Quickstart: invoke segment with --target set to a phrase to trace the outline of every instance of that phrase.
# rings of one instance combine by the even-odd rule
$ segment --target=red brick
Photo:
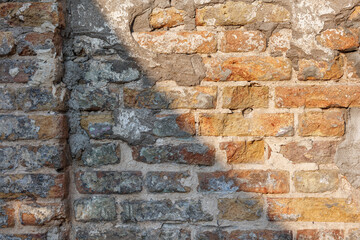
[[[258,113],[253,115],[252,117],[246,118],[240,113],[226,114],[200,114],[199,118],[200,128],[200,135],[209,136],[280,136],[293,136],[293,128],[294,122],[293,115],[288,113],[266,113],[262,114]]]
[[[233,57],[225,59],[213,57],[204,57],[203,61],[207,70],[205,81],[279,81],[290,80],[292,70],[291,63],[288,59],[280,57],[268,57],[246,56],[244,57]]]
[[[243,52],[256,51],[260,52],[265,51],[266,47],[266,39],[264,35],[259,31],[251,31],[237,30],[234,30],[230,31],[226,31],[223,33],[224,35],[221,39],[220,47],[220,51],[225,52]]]
[[[344,230],[332,229],[319,229],[321,230],[315,229],[305,229],[303,230],[297,230],[297,234],[296,239],[299,240],[320,240],[324,239],[339,240],[343,240],[344,238]]]
[[[260,140],[262,141],[252,141],[230,142],[225,142],[220,144],[220,149],[222,150],[226,150],[227,160],[229,164],[252,163],[264,163],[264,151],[265,147],[264,145],[264,141]]]
[[[322,45],[331,49],[343,51],[347,51],[354,50],[359,47],[359,38],[358,34],[359,34],[358,30],[354,29],[348,29],[344,28],[340,28],[332,29],[328,29],[324,31],[318,36],[317,37],[317,41],[319,41],[321,45]]]
[[[266,194],[285,193],[289,193],[289,173],[285,171],[269,170],[266,171],[262,170],[232,170],[225,172],[208,172],[198,173],[198,178],[199,182],[198,191],[201,192],[241,192],[239,191],[248,192],[254,192]]]
[[[306,112],[299,115],[299,127],[298,131],[300,136],[344,136],[345,126],[344,112],[340,110],[327,110],[329,111],[317,112]]]
[[[141,32],[133,33],[134,38],[138,42],[140,46],[149,50],[159,53],[185,53],[189,54],[194,53],[212,53],[216,52],[217,48],[217,42],[215,33],[205,31],[183,32],[161,31],[156,32]]]
[[[339,85],[341,86],[304,86],[282,87],[276,87],[275,91],[276,97],[275,99],[276,103],[276,107],[283,108],[296,108],[300,107],[313,108],[344,107],[360,107],[360,86]]]

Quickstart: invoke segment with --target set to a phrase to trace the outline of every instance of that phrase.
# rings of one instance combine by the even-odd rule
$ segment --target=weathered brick
[[[166,221],[189,222],[208,221],[212,221],[213,217],[208,213],[204,211],[202,205],[200,201],[190,200],[181,200],[173,202],[170,200],[152,200],[148,201],[142,200],[133,200],[131,201],[125,201],[121,203],[123,211],[121,214],[122,221],[126,223],[129,222],[159,221]]]
[[[297,234],[296,239],[299,240],[319,240],[326,239],[339,240],[343,240],[344,238],[344,230],[330,229],[319,229],[321,230],[315,229],[305,229],[303,230],[297,230]]]
[[[16,108],[16,94],[14,90],[13,89],[4,87],[5,88],[0,88],[0,109],[3,110],[15,110]]]
[[[338,85],[340,86],[305,86],[283,87],[276,87],[275,91],[276,97],[275,99],[276,103],[276,107],[285,108],[296,107],[317,108],[342,107],[360,107],[360,87],[356,86]]]
[[[150,16],[150,25],[151,27],[156,29],[161,28],[169,28],[181,25],[185,24],[184,23],[184,19],[186,12],[182,10],[177,9],[173,7],[169,7],[171,8],[160,9],[162,8],[155,8],[152,12]]]
[[[283,52],[287,52],[290,48],[290,44],[292,37],[292,30],[290,29],[281,29],[281,30],[275,33],[273,33],[269,39],[269,48],[271,53]]]
[[[116,164],[120,162],[120,147],[118,144],[114,143],[95,143],[97,144],[92,144],[87,147],[84,151],[81,157],[82,163],[86,166],[99,166],[112,164]]]
[[[38,68],[36,60],[24,60],[0,59],[0,82],[3,83],[10,83],[12,82],[25,83],[32,80]]]
[[[196,10],[196,25],[201,26],[208,25],[223,26],[240,25],[244,25],[249,23],[260,22],[285,22],[290,20],[290,12],[283,7],[277,5],[265,3],[257,2],[250,4],[242,2],[234,2],[230,1],[223,4],[219,4],[202,8]]]
[[[255,192],[267,194],[280,193],[285,193],[289,192],[289,173],[285,171],[269,170],[266,171],[262,170],[229,170],[231,171],[223,172],[220,171],[216,172],[198,173],[199,184],[198,189],[199,192],[223,192],[227,193],[244,191],[242,192]]]
[[[31,2],[33,3],[19,3],[10,2],[6,3],[0,3],[0,17],[5,19],[9,25],[14,26],[26,27],[27,26],[32,27],[36,27],[40,26],[45,23],[48,22],[55,26],[58,26],[61,20],[57,8],[57,4],[53,3]]]
[[[334,29],[328,29],[322,32],[321,33],[321,34],[317,36],[317,41],[322,45],[328,48],[341,51],[349,51],[354,50],[359,47],[359,34],[358,30],[354,29],[338,28]]]
[[[0,228],[10,228],[15,226],[15,208],[10,205],[3,204],[1,205],[0,206]]]
[[[3,140],[13,140],[24,139],[28,140],[33,139],[50,139],[54,138],[58,139],[62,139],[67,137],[68,133],[66,117],[63,115],[47,115],[49,116],[41,115],[19,116],[9,115],[0,115],[0,122],[0,139]]]
[[[62,41],[59,33],[48,32],[44,33],[31,32],[26,34],[19,36],[17,40],[17,53],[21,56],[35,56],[39,53],[44,53],[44,52],[58,55],[61,53]]]
[[[216,36],[214,33],[206,31],[184,32],[160,31],[162,32],[142,32],[132,33],[135,39],[142,47],[155,52],[168,54],[173,53],[185,53],[189,54],[196,53],[212,53],[216,52],[217,48],[217,41]]]
[[[319,170],[315,171],[298,171],[294,173],[293,179],[296,191],[298,192],[311,193],[316,193],[330,191],[336,191],[338,187],[339,181],[338,171],[334,170]]]
[[[299,115],[299,135],[302,136],[343,136],[345,128],[344,112],[336,110],[333,111],[329,110],[330,111],[316,112],[306,112]]]
[[[185,193],[189,192],[192,189],[184,183],[188,177],[189,179],[190,175],[188,172],[148,172],[145,179],[145,183],[147,188],[149,192],[160,193],[172,193],[176,192]]]
[[[16,169],[21,166],[26,169],[24,170],[31,171],[36,170],[45,167],[59,169],[64,168],[70,159],[68,151],[68,146],[64,144],[56,145],[47,145],[45,144],[40,146],[22,145],[18,144],[17,146],[8,146],[0,145],[0,171],[12,171]]]
[[[65,196],[66,192],[66,183],[64,174],[53,175],[45,174],[17,174],[15,175],[2,175],[0,178],[0,197],[6,199],[22,198],[26,197],[37,198],[61,198]]]
[[[311,162],[319,164],[327,164],[334,163],[334,158],[336,151],[337,147],[339,143],[335,141],[311,141],[307,142],[292,142],[281,146],[280,153],[286,158],[294,163],[302,163]]]
[[[115,92],[111,92],[111,89],[107,88],[102,89],[85,85],[77,85],[71,92],[71,97],[69,102],[69,106],[74,109],[79,110],[95,111],[104,110],[114,110],[117,105],[118,107],[118,100]]]
[[[111,221],[115,220],[117,216],[115,200],[114,198],[102,196],[95,196],[88,198],[84,198],[78,199],[74,201],[74,208],[75,220],[84,222],[105,221]]]
[[[346,199],[324,198],[312,198],[307,197],[303,198],[267,198],[268,206],[268,219],[271,221],[291,221],[314,222],[360,222],[360,211],[358,207],[354,202],[350,203]]]
[[[200,126],[200,134],[206,136],[280,136],[293,136],[293,115],[288,113],[266,113],[262,114],[258,113],[253,115],[252,117],[246,118],[240,113],[226,114],[217,114],[200,114],[199,118]]]
[[[354,8],[354,10],[349,17],[348,21],[349,20],[352,21],[356,21],[360,20],[360,6],[358,6]]]
[[[222,100],[223,102],[223,108],[235,109],[256,108],[264,108],[268,107],[269,91],[269,87],[259,86],[232,86],[230,87],[225,87],[223,90]]]
[[[260,219],[263,211],[263,206],[264,204],[262,198],[240,198],[232,199],[227,198],[227,199],[218,199],[219,218],[224,220],[237,221],[254,221]]]
[[[248,56],[243,57],[233,57],[225,59],[213,57],[204,57],[203,61],[207,70],[205,81],[277,81],[290,80],[292,70],[291,63],[288,59],[280,57],[268,57]]]
[[[255,51],[260,52],[265,51],[266,47],[266,39],[264,35],[259,31],[231,30],[223,32],[224,36],[221,38],[220,47],[220,51],[225,52],[244,52]]]
[[[304,59],[300,59],[299,62],[299,68],[298,79],[301,80],[334,80],[339,79],[343,76],[344,72],[343,70],[344,62],[343,57],[340,56],[329,62],[323,61],[318,61],[310,59],[311,60]]]
[[[142,176],[141,172],[129,171],[124,172],[106,171],[88,171],[86,172],[82,171],[78,171],[75,175],[75,182],[77,189],[80,193],[93,194],[127,194],[134,193],[142,191]]]
[[[4,56],[12,53],[15,46],[15,40],[12,32],[0,32],[0,56]]]
[[[144,162],[149,164],[168,163],[173,163],[210,166],[215,164],[215,147],[205,144],[193,143],[195,144],[187,143],[189,144],[169,145],[156,146],[152,145],[146,146],[140,146],[142,145],[132,147],[132,153],[133,159],[140,162]]]
[[[194,116],[192,113],[177,115],[171,114],[157,114],[154,122],[154,126],[152,130],[152,133],[160,137],[189,137],[195,135],[195,121]]]
[[[265,146],[264,141],[260,140],[261,141],[250,141],[228,142],[224,142],[220,144],[220,149],[222,150],[226,150],[227,160],[228,164],[254,163],[258,163],[259,164],[264,163],[264,154]]]
[[[9,240],[43,240],[48,240],[46,232],[41,234],[0,234],[0,239]]]
[[[228,232],[221,229],[215,229],[217,230],[199,232],[196,239],[199,240],[226,240],[247,239],[276,240],[291,240],[293,239],[291,231],[280,231],[263,229],[251,230],[237,230]]]
[[[347,238],[345,239],[350,240],[356,240],[360,238],[360,230],[358,227],[357,229],[353,228],[354,229],[349,229],[347,236]],[[359,9],[360,11],[360,8]]]
[[[66,209],[64,203],[44,204],[35,203],[31,204],[22,204],[19,210],[21,225],[26,225],[39,226],[51,223],[51,225],[59,225],[66,220]]]
[[[82,116],[80,122],[82,128],[86,130],[90,137],[96,139],[101,139],[111,137],[113,134],[113,119],[112,115],[108,114],[103,114],[99,115],[94,115]]]
[[[112,227],[112,229],[97,231],[89,231],[85,228],[77,229],[76,236],[76,240],[88,240],[111,239],[148,240],[154,240],[152,239],[163,240],[191,240],[191,233],[189,229],[170,227],[165,225],[160,228],[153,228],[135,227],[131,226],[127,227]]]
[[[194,87],[179,87],[175,89],[170,87],[158,87],[150,89],[142,90],[138,90],[126,88],[124,90],[124,101],[126,107],[145,108],[158,109],[166,109],[191,108],[208,109],[216,107],[217,91],[217,87],[198,86]]]

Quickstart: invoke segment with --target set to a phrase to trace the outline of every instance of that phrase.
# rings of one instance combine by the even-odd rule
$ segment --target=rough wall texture
[[[65,239],[77,240],[106,239],[220,240],[245,239],[360,239],[360,167],[359,109],[360,105],[360,55],[359,51],[360,2],[353,0],[266,0],[262,1],[188,0],[128,0],[8,1],[0,0],[0,207],[0,239],[12,240]]]

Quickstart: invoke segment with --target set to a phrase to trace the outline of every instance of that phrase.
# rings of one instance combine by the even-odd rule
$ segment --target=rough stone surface
[[[325,61],[307,60],[303,59],[299,61],[299,74],[298,76],[299,80],[334,80],[339,79],[343,76],[344,72],[343,70],[344,62],[343,58],[342,57],[338,57],[333,60],[329,61]]]
[[[311,240],[320,239],[330,239],[339,240],[344,239],[344,231],[342,230],[330,229],[322,230],[310,229],[306,229],[304,230],[298,230],[297,233],[297,239],[307,239]]]
[[[321,170],[317,171],[299,171],[294,173],[293,179],[296,191],[300,192],[313,193],[331,191],[336,191],[338,187],[339,183],[339,179],[338,172],[333,170]]]
[[[15,44],[15,41],[12,32],[0,32],[0,56],[2,56],[10,54],[14,48]]]
[[[230,164],[253,163],[257,163],[259,164],[264,163],[264,157],[265,145],[264,141],[245,141],[241,142],[224,142],[220,144],[220,149],[225,150],[226,152],[227,158],[227,162]]]
[[[186,179],[190,177],[190,174],[187,172],[149,172],[146,176],[145,180],[145,184],[149,192],[160,193],[172,193],[176,192],[185,193],[190,192],[191,188],[185,184],[183,183]]]
[[[266,47],[266,39],[264,35],[260,32],[258,31],[249,31],[236,30],[232,31],[226,31],[224,32],[224,36],[221,40],[220,47],[220,51],[225,52],[246,52],[255,51],[260,52],[265,51]]]
[[[176,9],[177,8],[172,7],[170,8],[164,8],[166,9],[157,8],[153,10],[150,16],[150,25],[151,27],[156,29],[161,28],[169,28],[178,26],[184,24],[184,19],[185,11]]]
[[[220,213],[219,216],[220,219],[235,221],[252,221],[257,220],[261,217],[263,209],[263,203],[262,199],[258,198],[246,198],[244,199],[239,198],[235,199],[218,199],[218,208]]]
[[[33,203],[35,204],[30,204],[22,205],[20,209],[20,220],[22,225],[28,225],[37,226],[49,224],[55,225],[59,225],[65,221],[66,217],[66,212],[64,203],[58,204],[37,204]]]
[[[219,229],[218,230],[208,231],[204,231],[199,233],[198,232],[197,239],[202,240],[222,240],[245,239],[252,239],[273,240],[291,240],[293,239],[291,231],[279,231],[262,229],[256,230],[242,230],[226,231]]]
[[[94,197],[78,199],[74,201],[74,212],[76,221],[88,221],[92,222],[97,221],[110,221],[115,220],[117,215],[116,211],[116,207],[114,198],[99,196]]]
[[[120,162],[120,149],[118,145],[114,143],[107,143],[105,144],[93,144],[87,147],[83,153],[81,157],[81,159],[82,163],[86,166],[99,166],[111,164],[116,164]]]
[[[246,86],[244,87],[225,87],[223,90],[223,108],[235,109],[256,108],[264,108],[268,107],[269,89],[268,87],[254,86]]]

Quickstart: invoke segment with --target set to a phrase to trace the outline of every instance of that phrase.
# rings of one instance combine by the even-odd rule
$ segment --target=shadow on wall
[[[154,32],[161,39],[181,38],[186,44],[164,45],[147,40],[147,36],[133,31],[150,31],[147,20],[154,7],[170,8],[170,1],[125,1],[99,0],[95,3],[87,0],[68,1],[67,37],[64,49],[65,65],[65,75],[63,80],[71,91],[69,118],[70,124],[70,144],[73,157],[71,193],[72,209],[72,228],[71,239],[282,239],[292,239],[295,234],[276,220],[296,220],[296,216],[287,213],[269,196],[290,192],[290,176],[288,170],[271,169],[268,160],[272,152],[260,136],[288,137],[293,135],[293,116],[289,113],[273,114],[268,112],[251,114],[252,107],[265,108],[269,92],[266,87],[241,84],[236,87],[223,85],[220,91],[214,82],[200,83],[207,75],[202,58],[216,51],[217,43],[214,34],[206,32],[195,32],[195,8],[191,1],[171,1],[173,6],[183,10],[169,13],[184,19],[186,34]],[[224,94],[234,88],[241,88],[245,91],[258,91],[259,102],[252,103],[252,96],[246,106],[234,106],[221,100]],[[134,36],[146,46],[157,48],[161,53],[154,53],[143,48],[135,41]],[[290,67],[281,69],[279,80],[285,79]],[[225,72],[223,77],[228,78],[231,72]],[[157,28],[166,27],[160,24]]]

